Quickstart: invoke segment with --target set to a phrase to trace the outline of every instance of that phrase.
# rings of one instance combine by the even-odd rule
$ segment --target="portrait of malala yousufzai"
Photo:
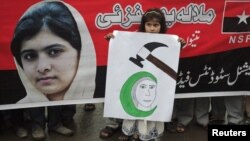
[[[80,13],[70,5],[64,2],[56,0],[51,0],[49,1],[42,1],[35,4],[28,8],[26,12],[22,16],[18,22],[15,29],[13,38],[11,42],[11,51],[14,57],[18,73],[25,88],[27,95],[17,103],[42,102],[68,100],[76,100],[88,98],[93,98],[95,88],[96,66],[96,55],[93,43],[84,20]]]

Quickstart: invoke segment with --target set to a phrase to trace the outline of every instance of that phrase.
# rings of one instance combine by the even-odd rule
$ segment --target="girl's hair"
[[[167,29],[165,18],[165,17],[162,11],[158,8],[151,8],[153,9],[148,9],[143,15],[141,19],[141,23],[139,27],[139,31],[141,32],[145,32],[145,23],[149,21],[154,19],[158,20],[161,26],[160,33],[166,33]]]
[[[20,20],[17,25],[15,29],[14,36],[11,43],[11,50],[19,65],[22,66],[20,52],[22,44],[23,41],[28,40],[35,36],[44,27],[49,29],[56,35],[62,38],[70,43],[77,51],[79,55],[79,53],[81,49],[81,41],[80,34],[78,29],[77,24],[73,16],[69,10],[63,3],[54,1],[55,2],[44,2],[40,3],[36,6],[28,10]]]

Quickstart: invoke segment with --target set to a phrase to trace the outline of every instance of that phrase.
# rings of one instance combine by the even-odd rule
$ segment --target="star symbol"
[[[245,9],[242,14],[243,15],[237,15],[237,16],[239,19],[238,25],[239,24],[242,22],[245,22],[243,23],[248,24],[246,20],[249,16],[250,18],[250,15],[246,15],[245,13]]]

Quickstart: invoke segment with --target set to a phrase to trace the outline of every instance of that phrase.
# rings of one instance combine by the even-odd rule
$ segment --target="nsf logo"
[[[224,6],[222,26],[222,33],[225,34],[235,34],[250,33],[250,1],[226,1]]]

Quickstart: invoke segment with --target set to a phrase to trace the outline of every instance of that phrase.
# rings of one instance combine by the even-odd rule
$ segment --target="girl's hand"
[[[178,40],[181,44],[181,48],[186,45],[186,41],[182,38],[178,38]]]
[[[111,38],[115,38],[114,37],[113,33],[109,33],[103,37],[107,40],[110,40]]]

